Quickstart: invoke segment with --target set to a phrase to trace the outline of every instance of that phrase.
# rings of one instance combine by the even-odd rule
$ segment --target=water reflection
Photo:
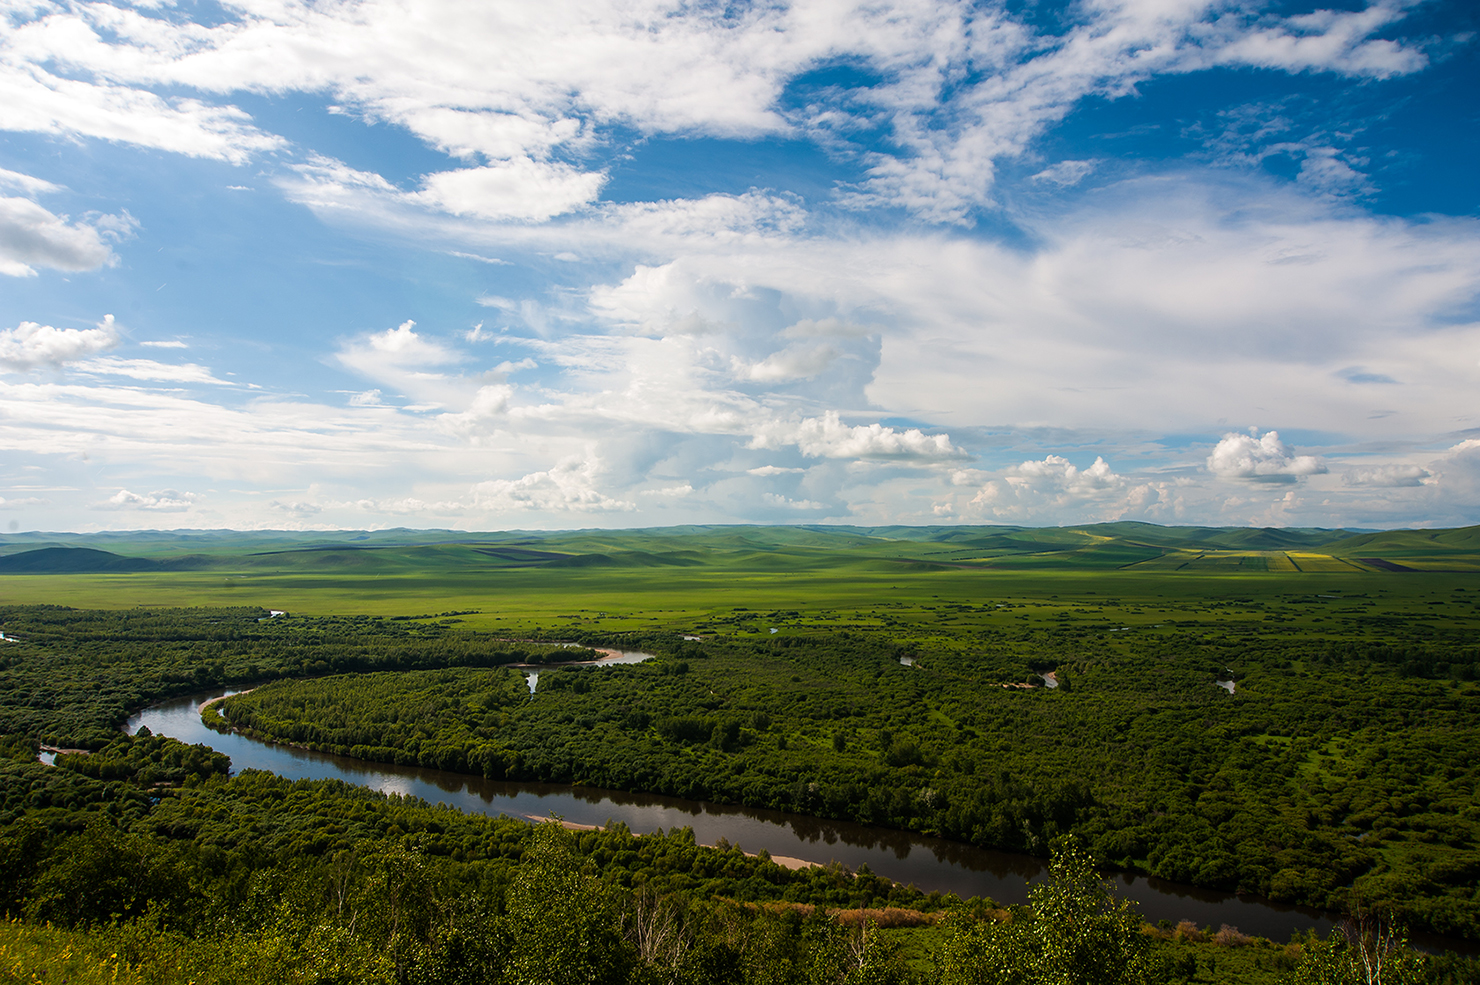
[[[640,663],[652,658],[651,654],[638,651],[624,651],[604,648],[599,651],[605,655],[595,661],[575,661],[555,662],[535,665],[527,664],[510,664],[506,666],[526,671],[526,681],[530,695],[535,694],[540,673],[536,668],[552,670],[566,667],[581,666],[607,667],[611,666]],[[561,644],[571,646],[576,644]]]
[[[476,813],[524,818],[558,815],[571,822],[592,825],[621,822],[637,834],[688,826],[700,843],[712,844],[723,838],[753,853],[764,847],[771,855],[822,864],[837,862],[855,870],[866,865],[872,872],[928,891],[990,897],[1004,904],[1026,903],[1029,881],[1041,875],[1045,865],[1037,859],[894,830],[766,810],[560,784],[495,781],[436,770],[380,764],[289,748],[207,729],[200,720],[198,705],[209,698],[237,691],[216,691],[155,706],[130,719],[126,729],[131,733],[146,725],[153,733],[208,745],[230,756],[235,769],[265,769],[290,779],[335,778],[390,793],[409,795]],[[1137,902],[1146,920],[1192,920],[1200,926],[1230,924],[1247,933],[1284,941],[1296,930],[1330,931],[1332,920],[1325,914],[1207,891],[1131,874],[1113,875],[1118,894]]]

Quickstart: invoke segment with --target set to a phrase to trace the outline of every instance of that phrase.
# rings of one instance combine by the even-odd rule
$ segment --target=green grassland
[[[127,534],[12,537],[0,543],[0,591],[6,601],[94,607],[248,605],[318,614],[412,615],[430,611],[479,610],[463,616],[468,628],[519,630],[593,624],[609,630],[696,628],[735,608],[797,610],[796,618],[908,627],[943,621],[927,604],[1023,603],[1022,611],[991,610],[953,616],[953,627],[1114,622],[1140,630],[1179,620],[1351,628],[1355,617],[1380,615],[1385,619],[1463,625],[1477,615],[1473,607],[1449,604],[1451,590],[1480,583],[1480,528],[1375,534],[1230,528],[1165,528],[1136,522],[1049,529],[965,527],[680,527],[649,530],[477,534],[413,531],[326,535],[262,534]]]

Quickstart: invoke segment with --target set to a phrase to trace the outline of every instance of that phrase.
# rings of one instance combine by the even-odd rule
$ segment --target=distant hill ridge
[[[987,526],[702,525],[614,530],[460,532],[435,530],[313,532],[209,531],[14,535],[0,540],[0,574],[20,575],[207,571],[425,572],[450,569],[581,568],[657,569],[720,566],[779,572],[863,563],[880,570],[962,568],[1038,568],[1250,572],[1480,570],[1480,526],[1438,530],[1369,531],[1313,528],[1163,526],[1134,520],[1063,527]]]
[[[164,560],[122,556],[111,552],[87,548],[49,547],[4,556],[0,556],[0,573],[20,574],[69,573],[93,573],[197,570],[218,564],[220,559],[202,555],[195,555]]]

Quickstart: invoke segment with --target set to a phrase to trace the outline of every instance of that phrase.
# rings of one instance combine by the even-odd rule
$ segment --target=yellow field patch
[[[1480,572],[1480,557],[1472,556],[1457,556],[1455,557],[1441,557],[1421,559],[1393,558],[1391,560],[1413,570],[1420,571],[1469,571]]]
[[[1303,572],[1338,573],[1349,573],[1353,571],[1365,571],[1369,569],[1360,565],[1331,555],[1292,551],[1286,553],[1295,568]]]

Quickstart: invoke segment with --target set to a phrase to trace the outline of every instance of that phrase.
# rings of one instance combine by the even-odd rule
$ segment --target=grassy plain
[[[1407,625],[1480,626],[1480,610],[1455,603],[1455,591],[1480,585],[1480,538],[1474,530],[1361,534],[1153,527],[1143,524],[1103,524],[1079,529],[696,527],[638,531],[432,535],[408,531],[333,537],[321,535],[111,536],[35,539],[37,534],[0,543],[0,564],[37,547],[93,547],[159,563],[158,570],[0,573],[0,594],[12,604],[46,603],[90,607],[257,605],[307,614],[410,616],[459,609],[466,629],[518,631],[573,626],[611,630],[699,630],[737,609],[792,612],[790,624],[846,622],[909,634],[949,627],[952,636],[978,628],[1061,626],[1154,632],[1178,622],[1372,636]],[[973,606],[944,615],[939,606]]]

